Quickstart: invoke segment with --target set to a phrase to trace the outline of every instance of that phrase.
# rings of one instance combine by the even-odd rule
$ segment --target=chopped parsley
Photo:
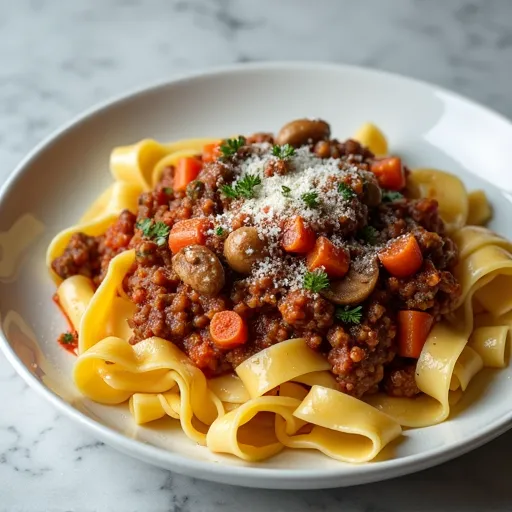
[[[244,146],[247,140],[242,136],[237,137],[239,138],[225,140],[220,146],[220,150],[223,156],[226,157],[234,156],[240,148]]]
[[[318,198],[318,193],[315,191],[310,191],[312,192],[307,192],[303,194],[302,194],[301,198],[305,204],[308,208],[317,208],[320,204],[320,202]]]
[[[372,245],[376,243],[377,240],[378,232],[374,227],[370,226],[365,226],[361,231],[361,235],[364,240],[368,243]]]
[[[288,197],[290,197],[291,189],[292,188],[283,185],[281,188],[281,193],[282,191],[283,196]]]
[[[75,336],[71,333],[69,332],[65,332],[61,337],[61,342],[64,344],[70,344],[75,342]]]
[[[237,182],[234,186],[228,185],[224,185],[221,189],[222,193],[227,197],[232,198],[238,198],[243,197],[247,199],[250,199],[254,197],[254,187],[261,184],[261,177],[249,174]]]
[[[282,160],[289,158],[295,154],[295,149],[289,144],[282,145],[284,146],[274,145],[272,148],[272,155]]]
[[[321,269],[317,269],[312,272],[308,272],[304,275],[303,286],[304,288],[313,292],[317,293],[329,287],[329,279],[327,273]]]
[[[173,189],[169,187],[164,187],[163,190],[164,193],[168,195],[172,195],[173,193]]]
[[[215,229],[215,235],[221,237],[219,236],[223,236],[225,231],[221,226],[220,226]]]
[[[340,182],[339,184],[338,182],[337,190],[343,198],[343,199],[348,200],[352,199],[355,195],[355,192],[349,186],[342,182]]]
[[[362,316],[362,306],[358,306],[351,309],[349,306],[347,306],[336,308],[335,314],[336,318],[344,323],[348,323],[359,324],[361,320]]]
[[[150,237],[150,232],[153,221],[149,218],[146,218],[136,223],[136,227],[141,230],[144,236],[149,237]]]
[[[389,190],[384,190],[382,194],[382,198],[383,202],[394,202],[402,199],[405,197],[400,192]]]
[[[137,222],[136,227],[142,231],[144,237],[154,240],[158,246],[162,246],[166,244],[170,229],[168,225],[160,221],[155,223],[152,219],[147,218],[141,221]]]

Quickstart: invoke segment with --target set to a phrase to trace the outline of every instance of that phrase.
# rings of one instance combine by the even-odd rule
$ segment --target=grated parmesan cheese
[[[238,181],[249,175],[259,177],[262,183],[253,187],[254,197],[249,199],[232,200],[228,209],[221,214],[211,216],[214,226],[223,228],[227,232],[232,232],[235,221],[239,222],[243,215],[243,223],[256,227],[260,238],[266,241],[269,255],[256,263],[248,280],[254,281],[269,276],[273,278],[275,287],[290,290],[302,288],[304,276],[307,271],[305,260],[296,255],[292,256],[285,253],[281,248],[280,244],[283,228],[287,220],[299,215],[304,219],[305,223],[317,233],[329,231],[328,227],[337,226],[344,220],[357,221],[356,207],[362,207],[357,200],[343,198],[337,187],[338,183],[343,182],[350,186],[368,179],[372,174],[358,167],[356,163],[348,163],[344,160],[332,158],[322,159],[315,154],[306,146],[296,149],[294,155],[287,160],[288,172],[282,175],[276,173],[270,176],[266,176],[266,169],[279,159],[271,154],[272,146],[267,143],[251,145],[257,149],[245,158],[233,169],[235,177],[230,186],[235,187]],[[317,192],[319,204],[317,208],[308,208],[301,196],[310,192]],[[346,246],[347,242],[337,235],[335,243]]]

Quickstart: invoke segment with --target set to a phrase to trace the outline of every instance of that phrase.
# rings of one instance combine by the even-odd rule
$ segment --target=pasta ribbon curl
[[[216,420],[211,426],[207,435],[207,446],[212,451],[229,453],[250,461],[262,460],[276,454],[285,447],[301,449],[316,449],[338,460],[352,462],[362,462],[370,460],[386,445],[400,435],[401,429],[397,422],[362,401],[332,389],[334,379],[326,377],[325,359],[308,347],[304,339],[298,338],[279,343],[262,351],[240,364],[235,370],[251,399]],[[268,413],[276,414],[274,429],[263,429],[257,417]],[[309,392],[295,381],[307,382],[312,386]],[[320,382],[328,386],[319,385],[314,382]],[[243,432],[247,441],[243,441]],[[305,427],[308,431],[300,432]],[[264,394],[271,392],[270,396]]]

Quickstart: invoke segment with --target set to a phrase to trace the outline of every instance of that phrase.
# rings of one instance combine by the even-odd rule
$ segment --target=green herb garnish
[[[289,158],[295,154],[295,149],[289,144],[282,145],[284,146],[274,145],[272,148],[272,155],[282,160]]]
[[[336,318],[344,323],[348,323],[359,324],[361,320],[362,316],[362,306],[358,306],[351,309],[348,305],[344,307],[340,307],[336,309],[335,314]]]
[[[394,202],[402,199],[405,197],[400,192],[388,190],[384,190],[382,194],[382,198],[383,202]]]
[[[163,190],[164,193],[168,195],[169,195],[173,194],[173,189],[169,187],[164,187]]]
[[[244,146],[247,140],[242,136],[237,137],[239,138],[233,139],[228,139],[223,142],[220,147],[220,150],[223,156],[226,157],[234,156],[240,148]]]
[[[370,226],[365,226],[361,231],[361,235],[364,240],[368,243],[372,245],[376,243],[377,240],[378,232],[374,227]]]
[[[301,198],[308,208],[316,208],[318,207],[320,203],[318,197],[318,193],[315,191],[310,191],[312,192],[307,192],[303,194],[302,194]]]
[[[341,181],[338,185],[337,189],[339,194],[344,198],[342,199],[348,200],[352,199],[355,195],[355,192],[349,186],[342,182]]]
[[[225,229],[220,226],[215,229],[215,235],[219,236],[219,237],[224,235]]]
[[[315,293],[317,293],[324,289],[329,287],[329,279],[327,273],[321,269],[317,269],[312,272],[307,272],[304,276],[303,283],[303,287]]]
[[[153,221],[151,220],[153,219],[146,218],[136,223],[136,227],[141,230],[144,236],[149,237],[150,237],[150,233]]]
[[[144,237],[154,240],[157,245],[162,246],[166,244],[170,229],[168,225],[161,221],[154,223],[152,219],[147,218],[141,221],[137,222],[136,227],[142,231]]]
[[[70,344],[74,342],[75,340],[75,338],[73,334],[69,332],[67,332],[63,334],[61,338],[61,342],[64,344]]]
[[[290,197],[291,189],[292,188],[283,185],[281,188],[282,188],[281,193],[282,191],[283,196],[288,197]]]
[[[238,198],[243,197],[247,199],[250,199],[254,197],[254,187],[261,184],[261,178],[258,176],[251,175],[247,175],[240,180],[233,186],[228,185],[224,185],[221,189],[222,193],[227,197],[234,198]]]

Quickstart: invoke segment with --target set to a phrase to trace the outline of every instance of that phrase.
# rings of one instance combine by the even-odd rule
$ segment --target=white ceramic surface
[[[356,68],[296,63],[252,65],[199,74],[132,94],[84,115],[39,146],[22,163],[0,193],[0,310],[3,334],[0,345],[9,360],[32,387],[104,441],[130,455],[174,471],[219,482],[270,488],[315,488],[351,485],[393,477],[434,465],[476,447],[509,428],[512,419],[509,381],[512,371],[484,372],[471,384],[469,391],[448,422],[433,427],[406,431],[401,441],[386,449],[376,462],[357,466],[339,463],[309,451],[286,451],[264,463],[247,464],[232,458],[213,454],[187,440],[175,422],[163,421],[155,428],[134,427],[125,407],[106,407],[86,401],[75,392],[71,379],[72,358],[54,342],[66,325],[50,299],[55,287],[45,271],[44,251],[55,232],[71,224],[108,182],[108,156],[112,147],[150,136],[163,141],[186,137],[223,136],[237,132],[274,131],[289,119],[305,116],[326,118],[339,138],[347,137],[364,121],[373,120],[388,134],[392,152],[401,154],[410,166],[434,166],[458,173],[469,187],[485,188],[497,211],[492,226],[501,233],[512,237],[512,230],[507,222],[511,212],[508,191],[512,191],[507,144],[512,138],[512,125],[498,115],[467,100],[433,86],[389,74]]]

